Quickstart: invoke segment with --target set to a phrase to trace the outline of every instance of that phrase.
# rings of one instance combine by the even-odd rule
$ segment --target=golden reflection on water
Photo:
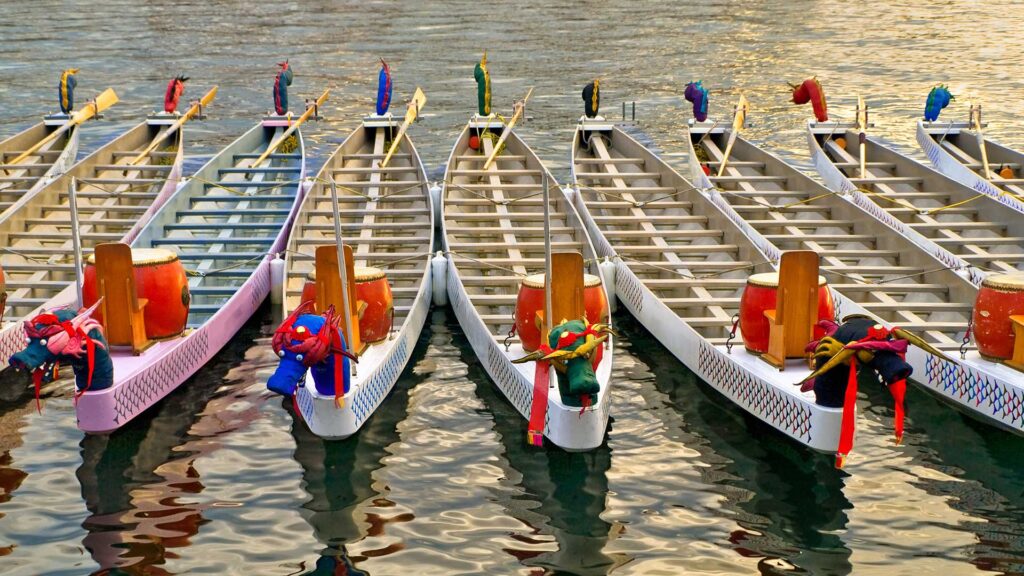
[[[833,471],[829,459],[808,454],[740,415],[699,383],[621,313],[628,333],[617,362],[612,426],[607,446],[584,458],[527,450],[521,443],[521,424],[475,362],[452,317],[435,311],[429,339],[396,392],[362,433],[346,444],[325,443],[311,436],[261,385],[275,363],[265,333],[252,329],[169,405],[112,439],[80,439],[69,396],[54,391],[40,417],[25,398],[0,407],[0,571],[83,573],[119,565],[136,572],[298,573],[347,569],[385,575],[424,565],[450,573],[752,573],[868,574],[997,572],[1022,573],[1024,481],[1017,463],[1022,442],[969,422],[918,392],[910,392],[907,445],[892,447],[887,397],[862,398],[857,446],[846,473]],[[475,99],[471,66],[488,48],[497,108],[502,111],[529,86],[537,86],[522,135],[565,180],[571,127],[580,112],[579,89],[600,75],[606,116],[617,118],[621,101],[637,101],[638,124],[665,153],[681,151],[688,108],[679,96],[686,81],[700,78],[712,90],[711,113],[722,116],[742,91],[752,102],[750,138],[806,168],[805,122],[811,111],[790,105],[787,83],[818,75],[835,118],[849,117],[858,92],[871,105],[874,132],[919,157],[912,131],[932,84],[946,82],[958,97],[942,118],[962,119],[968,99],[984,103],[989,135],[1024,149],[1020,23],[1024,4],[824,1],[678,4],[648,1],[603,3],[485,3],[181,2],[162,5],[116,0],[82,9],[69,1],[45,0],[18,5],[17,17],[0,21],[6,52],[0,89],[0,136],[12,134],[52,106],[56,72],[72,65],[80,67],[79,99],[112,84],[123,101],[82,134],[86,151],[131,125],[160,102],[167,77],[185,71],[191,76],[190,95],[216,82],[222,88],[207,121],[188,127],[191,167],[245,130],[268,107],[273,64],[287,56],[296,70],[293,102],[332,87],[324,121],[304,129],[314,152],[312,170],[371,107],[379,55],[392,62],[397,103],[421,84],[430,98],[426,117],[411,133],[429,168],[439,170]]]

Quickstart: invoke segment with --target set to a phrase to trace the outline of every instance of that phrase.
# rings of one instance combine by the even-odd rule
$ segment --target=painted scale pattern
[[[1020,394],[1012,387],[986,375],[973,372],[962,365],[953,363],[928,355],[925,366],[929,385],[936,390],[964,404],[972,404],[977,408],[986,408],[991,416],[1019,430],[1024,430],[1024,394]]]
[[[115,414],[114,423],[118,424],[129,420],[164,396],[179,383],[183,376],[187,377],[201,366],[211,353],[206,330],[201,330],[158,361],[154,366],[144,372],[140,376],[128,381],[117,387],[114,393],[115,404],[114,409]]]
[[[639,281],[625,263],[618,261],[615,277],[616,288],[615,291],[618,298],[627,302],[634,313],[639,314],[643,309],[643,298],[642,289]]]
[[[733,398],[746,409],[775,426],[808,443],[812,441],[811,411],[807,406],[758,379],[723,357],[721,353],[707,343],[701,342],[698,353],[698,368],[707,381]]]

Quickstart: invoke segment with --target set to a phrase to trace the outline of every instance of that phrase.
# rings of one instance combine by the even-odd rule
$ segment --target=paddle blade
[[[218,86],[213,86],[200,100],[200,104],[204,106],[209,105],[213,101],[217,94],[218,90]]]
[[[416,120],[419,112],[426,103],[426,99],[425,95],[421,89],[417,87],[413,97],[409,104],[404,121],[393,141],[384,159],[380,164],[380,168],[386,168],[393,155],[397,150],[400,143],[409,126]]]

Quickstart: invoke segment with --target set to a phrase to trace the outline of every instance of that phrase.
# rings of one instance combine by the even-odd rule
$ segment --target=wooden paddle
[[[389,162],[392,156],[397,150],[401,140],[411,123],[415,121],[420,111],[427,101],[425,95],[421,89],[417,87],[413,97],[409,104],[405,117],[404,122],[392,142],[391,146],[382,162],[380,164],[380,168],[385,168]]]
[[[866,133],[868,120],[867,109],[862,96],[858,96],[857,121],[859,132],[859,150],[860,172],[860,178],[864,179],[867,178],[866,165]]]
[[[299,126],[307,120],[313,114],[315,110],[325,102],[329,95],[329,90],[325,90],[322,94],[316,101],[314,106],[310,106],[306,110],[296,121],[292,123],[278,139],[270,144],[265,152],[258,157],[249,167],[256,168],[286,139],[299,128]]]
[[[12,160],[7,164],[16,164],[38,151],[41,147],[65,133],[75,126],[79,125],[117,103],[119,99],[113,89],[109,88],[97,97],[94,102],[89,102],[84,108],[74,113],[68,122],[41,140],[24,152]]]
[[[988,163],[987,152],[982,131],[981,118],[981,105],[975,106],[969,104],[970,108],[970,118],[972,126],[976,133],[977,140],[981,155],[983,170],[983,176],[986,180],[991,178],[989,162]]]
[[[139,154],[131,160],[128,164],[133,165],[137,164],[145,158],[163,142],[176,132],[189,120],[199,113],[201,107],[208,106],[214,99],[217,93],[218,87],[214,86],[197,102],[192,105],[182,116],[165,131],[158,136]]]
[[[724,174],[733,146],[739,133],[745,124],[745,117],[749,107],[747,99],[741,94],[737,103],[732,128],[717,176],[720,177]]]
[[[504,131],[495,145],[491,154],[488,158],[483,166],[483,170],[489,169],[517,122],[522,116],[524,112],[526,103],[533,92],[533,87],[531,87],[522,101],[517,103],[512,117],[506,126]]]

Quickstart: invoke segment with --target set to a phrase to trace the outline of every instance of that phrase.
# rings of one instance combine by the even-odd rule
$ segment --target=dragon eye
[[[30,337],[26,337],[26,344],[30,344],[32,343],[32,339]]]
[[[47,344],[47,339],[43,338],[45,339],[41,339],[40,342],[41,345],[46,346]]]
[[[278,349],[277,355],[282,358],[285,357],[286,353],[283,349],[279,350]]]
[[[303,362],[304,357],[302,354],[298,354],[296,357],[296,360],[301,362],[302,360]]]

